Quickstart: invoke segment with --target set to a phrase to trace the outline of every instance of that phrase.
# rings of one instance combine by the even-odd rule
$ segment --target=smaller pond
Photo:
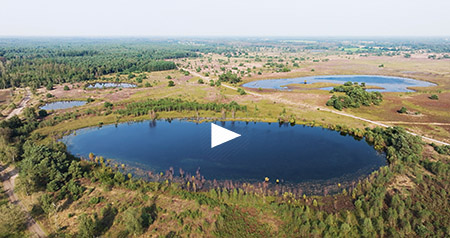
[[[88,102],[84,101],[60,101],[56,102],[48,103],[47,104],[39,108],[41,109],[48,110],[46,111],[52,110],[65,109],[80,106],[84,105]]]
[[[91,84],[88,86],[86,87],[89,89],[94,89],[112,88],[131,88],[138,87],[134,84],[126,83],[94,83],[96,84]]]
[[[349,81],[353,82],[364,83],[368,86],[375,86],[383,88],[381,89],[369,89],[366,91],[393,92],[413,92],[415,91],[407,88],[412,87],[427,87],[437,85],[432,83],[408,78],[388,76],[366,75],[329,75],[325,76],[315,76],[286,79],[278,79],[260,80],[247,83],[241,86],[251,88],[273,89],[282,90],[289,90],[285,85],[294,84],[302,84],[306,83],[309,84],[321,82],[328,83],[337,83],[342,84]],[[327,90],[333,89],[331,87],[322,88],[320,89]]]

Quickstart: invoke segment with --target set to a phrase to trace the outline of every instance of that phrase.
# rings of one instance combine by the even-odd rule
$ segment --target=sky
[[[157,1],[151,0],[0,0],[0,36],[98,36],[102,37],[113,36],[427,36],[450,36],[450,0],[285,0],[161,0]]]

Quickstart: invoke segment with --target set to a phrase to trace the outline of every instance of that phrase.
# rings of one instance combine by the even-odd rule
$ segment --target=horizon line
[[[261,36],[255,35],[1,35],[0,33],[0,38],[449,38],[450,35],[427,35],[429,36],[421,35],[259,35]]]

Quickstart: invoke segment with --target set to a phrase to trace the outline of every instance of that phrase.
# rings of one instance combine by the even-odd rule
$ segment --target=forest
[[[38,88],[52,84],[84,81],[98,78],[111,73],[135,73],[167,70],[177,68],[173,62],[164,60],[199,56],[198,52],[220,52],[225,51],[229,48],[211,46],[189,45],[172,42],[152,40],[126,39],[98,39],[94,41],[86,39],[74,39],[60,40],[33,38],[31,39],[3,39],[0,43],[0,88],[21,87],[27,87]]]

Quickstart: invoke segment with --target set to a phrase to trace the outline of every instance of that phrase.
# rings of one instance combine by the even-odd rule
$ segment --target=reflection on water
[[[180,168],[193,175],[200,168],[201,173],[206,179],[251,181],[261,181],[264,177],[277,178],[281,180],[294,183],[315,180],[324,180],[342,177],[357,177],[368,174],[386,164],[384,155],[378,153],[363,140],[357,140],[349,136],[344,136],[337,132],[325,129],[300,126],[280,125],[276,123],[218,122],[216,123],[243,136],[211,149],[210,144],[210,124],[175,120],[171,122],[163,121],[150,121],[104,126],[100,128],[89,128],[79,130],[74,134],[65,137],[61,140],[66,143],[69,151],[75,155],[86,157],[91,152],[96,155],[127,162],[134,164],[141,164],[155,172],[167,171],[172,166],[176,172]]]
[[[413,92],[407,87],[424,87],[435,86],[435,84],[423,81],[406,78],[386,76],[364,75],[332,75],[330,76],[316,76],[285,79],[278,79],[260,80],[247,83],[243,85],[244,87],[253,88],[271,89],[286,90],[285,85],[294,84],[304,84],[305,80],[307,84],[322,82],[329,83],[337,83],[342,84],[349,81],[353,82],[364,83],[368,86],[375,86],[383,88],[381,89],[369,89],[366,91],[393,92]],[[332,89],[328,87],[321,89],[327,90]]]

